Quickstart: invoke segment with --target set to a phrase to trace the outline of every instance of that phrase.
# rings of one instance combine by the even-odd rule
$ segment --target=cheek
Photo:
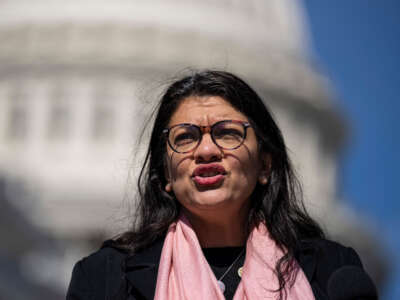
[[[252,173],[254,173],[254,171],[258,170],[260,166],[260,161],[258,158],[258,151],[253,147],[247,146],[243,146],[236,150],[241,150],[236,153],[232,153],[236,158],[236,160],[235,164],[240,168],[245,169],[252,169]]]
[[[173,156],[168,158],[168,170],[171,181],[175,182],[183,178],[188,177],[187,173],[189,169],[189,162],[187,159],[183,159],[175,156],[176,155],[171,155]]]
[[[237,174],[238,178],[238,180],[240,180],[239,184],[241,183],[244,185],[253,185],[258,179],[261,167],[261,163],[258,159],[254,159],[254,157],[244,156],[243,156],[241,160],[237,160],[233,161],[231,165],[232,167],[232,171],[233,171]]]
[[[256,171],[257,169],[257,165],[253,164],[247,164],[249,165],[241,166],[240,165],[238,172],[243,179],[249,184],[254,181],[257,176],[258,172]]]

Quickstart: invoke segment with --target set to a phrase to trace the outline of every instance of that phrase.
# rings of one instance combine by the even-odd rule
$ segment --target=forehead
[[[237,120],[248,121],[246,116],[235,108],[226,100],[218,96],[193,96],[183,99],[177,109],[170,118],[169,126],[181,123],[191,123],[199,125],[211,125],[217,121],[230,119]]]

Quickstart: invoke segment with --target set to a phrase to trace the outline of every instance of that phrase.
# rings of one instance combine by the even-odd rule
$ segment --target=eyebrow
[[[183,124],[194,125],[199,127],[203,127],[212,126],[217,123],[223,121],[238,121],[248,123],[250,122],[248,120],[244,120],[238,117],[239,118],[230,118],[222,117],[220,118],[215,118],[215,121],[209,125],[201,125],[201,122],[197,123],[191,122],[182,122],[169,125],[168,126],[167,128],[170,128],[174,126]]]

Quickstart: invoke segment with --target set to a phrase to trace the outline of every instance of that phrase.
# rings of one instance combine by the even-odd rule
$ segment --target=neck
[[[202,248],[211,247],[245,246],[247,238],[246,224],[247,220],[247,214],[243,214],[238,217],[237,214],[234,216],[226,215],[226,213],[222,219],[220,213],[216,214],[209,212],[206,214],[196,214],[185,209],[184,208],[184,213],[190,222],[196,234]]]

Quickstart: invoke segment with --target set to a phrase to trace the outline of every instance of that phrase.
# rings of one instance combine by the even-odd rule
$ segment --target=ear
[[[262,168],[261,168],[258,180],[261,185],[266,185],[268,182],[269,177],[271,170],[271,160],[272,162],[271,155],[268,153],[261,153],[260,158],[262,164]]]

